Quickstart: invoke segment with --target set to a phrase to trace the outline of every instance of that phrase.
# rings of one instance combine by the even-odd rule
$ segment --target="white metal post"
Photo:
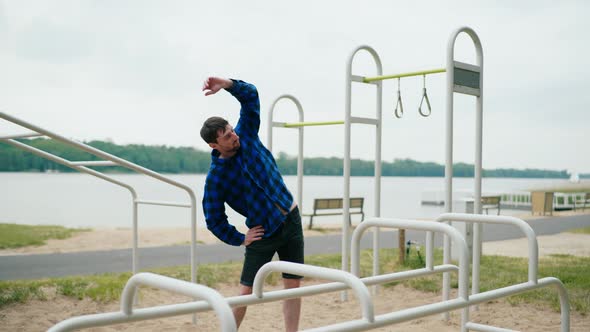
[[[476,112],[476,125],[474,180],[474,212],[481,215],[481,185],[482,159],[483,97],[483,52],[480,40],[474,30],[468,27],[461,27],[453,32],[449,39],[447,47],[447,89],[446,144],[445,183],[445,212],[452,212],[453,148],[453,128],[454,92],[470,94],[477,97]],[[459,63],[454,58],[454,48],[457,36],[464,31],[472,38],[477,55],[477,66]],[[482,226],[476,222],[474,226],[472,285],[472,294],[479,293],[479,269],[481,253],[481,236]],[[455,68],[466,69],[478,73],[479,82],[476,88],[466,88],[455,84]],[[450,277],[447,272],[443,277],[443,300],[448,299],[450,290]],[[446,265],[450,262],[450,244],[447,237],[444,237],[444,261]],[[448,313],[445,313],[445,319],[449,318]]]
[[[300,123],[304,122],[304,113],[302,105],[297,98],[291,95],[286,94],[280,96],[273,101],[269,110],[267,125],[267,147],[272,154],[273,148],[273,127],[284,127],[284,123],[278,123],[273,121],[274,110],[277,103],[282,99],[290,100],[296,105],[298,112],[298,118]],[[304,129],[302,125],[296,129],[298,129],[298,145],[297,168],[297,203],[301,212],[303,209],[303,203],[302,199],[303,185],[304,158],[303,154],[304,134]]]
[[[380,58],[376,51],[369,46],[364,45],[356,48],[348,58],[346,74],[346,80],[345,123],[344,142],[343,179],[344,183],[343,204],[342,243],[342,271],[349,271],[350,225],[349,227],[350,215],[350,188],[351,142],[351,125],[353,122],[357,123],[372,124],[376,126],[375,176],[375,185],[374,190],[376,203],[375,204],[375,215],[380,217],[381,153],[382,111],[382,82],[373,82],[377,85],[376,99],[376,119],[368,119],[352,117],[352,82],[366,83],[361,76],[352,75],[352,66],[355,55],[360,51],[364,50],[371,54],[375,63],[377,71],[377,75],[382,75],[382,66]],[[373,274],[377,275],[379,271],[379,229],[376,228],[373,235]],[[343,291],[341,296],[342,300],[347,300],[347,294]]]

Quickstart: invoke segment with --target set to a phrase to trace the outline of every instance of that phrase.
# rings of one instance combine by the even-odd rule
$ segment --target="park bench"
[[[497,215],[500,215],[500,208],[501,196],[482,196],[481,198],[482,208],[486,213],[487,215],[489,209],[497,209]]]
[[[318,216],[322,216],[343,215],[343,198],[318,198],[314,200],[313,213],[309,214],[302,214],[302,216],[309,216],[310,218],[309,227],[307,228],[312,229],[313,223],[313,218]],[[350,198],[350,207],[349,211],[350,215],[355,214],[361,214],[361,221],[364,220],[364,213],[363,209],[364,203],[364,198],[360,197]],[[349,223],[351,221],[349,215]]]

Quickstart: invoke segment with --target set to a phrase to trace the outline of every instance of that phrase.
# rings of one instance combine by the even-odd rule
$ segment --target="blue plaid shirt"
[[[231,88],[227,89],[241,104],[240,118],[234,130],[240,138],[240,148],[234,156],[228,159],[219,158],[220,154],[218,150],[212,150],[212,161],[206,180],[203,201],[203,209],[208,229],[222,241],[231,245],[239,246],[244,242],[245,236],[229,223],[225,210],[225,202],[237,212],[246,217],[246,225],[251,228],[261,224],[265,232],[262,238],[266,238],[274,233],[286,218],[277,207],[288,212],[293,202],[293,197],[284,183],[272,154],[263,145],[258,136],[260,124],[260,104],[257,90],[254,85],[242,81],[234,80]]]

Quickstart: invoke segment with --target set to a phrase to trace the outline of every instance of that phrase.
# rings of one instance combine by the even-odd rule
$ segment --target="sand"
[[[119,302],[101,303],[86,299],[78,300],[56,295],[55,289],[46,289],[47,299],[12,305],[0,309],[0,331],[44,331],[58,322],[71,317],[80,315],[119,311]],[[480,310],[471,313],[472,321],[522,331],[559,331],[560,314],[552,309],[529,304],[512,305],[504,299],[480,305]],[[338,292],[304,298],[300,328],[305,329],[361,318],[361,312],[355,297],[350,292],[351,301],[340,302]],[[45,246],[1,252],[3,254],[23,254],[121,248],[129,248],[130,229],[99,230],[81,233],[70,239],[51,241]],[[220,327],[213,312],[199,314],[198,325],[192,325],[190,316],[180,316],[99,328],[87,329],[91,331],[216,331]],[[376,315],[402,309],[440,301],[440,294],[426,293],[399,285],[392,288],[380,288],[378,295],[373,297]],[[570,254],[590,257],[590,235],[567,233],[552,235],[538,237],[540,256],[555,254]],[[283,331],[283,325],[281,305],[275,302],[250,307],[240,331]],[[374,331],[433,331],[442,332],[459,330],[460,312],[454,311],[449,322],[441,319],[439,314],[378,329]],[[188,229],[148,229],[141,232],[141,246],[153,246],[188,243]],[[494,254],[521,257],[527,255],[527,244],[525,238],[505,241],[485,242],[483,250],[484,254]],[[183,296],[152,289],[141,289],[139,307],[186,302],[190,300]],[[590,317],[571,313],[571,331],[590,331]],[[234,283],[220,286],[216,289],[226,296],[235,296],[239,291]],[[320,236],[326,233],[338,232],[336,228],[326,231],[306,231],[306,236]],[[216,239],[207,234],[197,234],[202,243],[216,243]],[[303,285],[315,284],[320,282],[308,280]],[[279,286],[267,286],[271,290]]]

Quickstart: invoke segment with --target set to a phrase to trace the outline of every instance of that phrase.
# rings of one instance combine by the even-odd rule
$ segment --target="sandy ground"
[[[60,321],[74,316],[119,311],[119,302],[99,303],[89,300],[77,300],[57,295],[54,289],[47,289],[47,300],[13,305],[0,309],[0,331],[43,331]],[[512,305],[503,299],[481,305],[480,310],[471,313],[471,321],[522,331],[559,331],[560,314],[549,308],[526,304]],[[352,301],[340,302],[338,292],[304,298],[300,328],[304,329],[332,324],[348,320],[361,318],[361,311],[351,292]],[[44,252],[59,252],[119,248],[129,247],[130,230],[122,229],[112,230],[99,230],[83,233],[67,240],[50,241],[46,246],[24,249],[18,252],[25,254]],[[89,331],[218,331],[219,325],[213,312],[199,314],[198,325],[192,325],[190,316],[182,316],[139,322],[131,324],[89,329]],[[373,297],[376,314],[383,314],[398,310],[440,301],[440,294],[425,293],[399,285],[393,288],[380,288],[379,294]],[[590,235],[563,233],[554,235],[538,237],[540,256],[558,253],[590,256]],[[283,325],[281,305],[275,302],[250,307],[240,331],[283,331]],[[451,312],[451,321],[442,321],[440,314],[381,328],[374,331],[433,331],[442,332],[459,330],[460,311]],[[153,245],[182,244],[189,240],[186,229],[154,229],[141,231],[141,246]],[[527,244],[525,238],[484,243],[484,254],[495,254],[513,256],[527,256]],[[140,293],[140,307],[187,302],[187,297],[153,289],[142,289]],[[590,331],[590,317],[572,313],[571,318],[571,331]],[[226,296],[234,296],[239,292],[235,284],[226,284],[216,289]],[[213,243],[218,240],[199,233],[199,239],[205,243]],[[327,233],[318,231],[306,231],[306,236],[317,236]],[[304,285],[319,283],[305,280]],[[336,228],[327,232],[337,232]],[[269,285],[268,289],[278,288]]]

